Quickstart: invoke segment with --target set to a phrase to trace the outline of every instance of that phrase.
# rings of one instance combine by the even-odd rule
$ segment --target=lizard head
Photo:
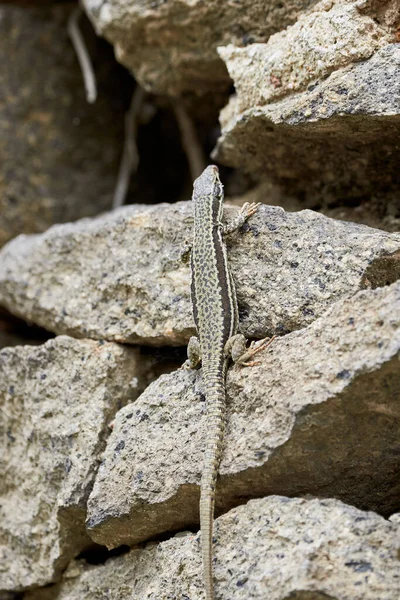
[[[222,203],[223,197],[223,186],[220,180],[219,175],[218,167],[214,165],[209,165],[198,178],[194,181],[193,194],[193,200],[200,197],[211,197]]]

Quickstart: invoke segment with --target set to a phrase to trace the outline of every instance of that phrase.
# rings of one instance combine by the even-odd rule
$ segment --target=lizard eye
[[[219,182],[218,181],[215,185],[214,191],[215,195],[219,197],[223,196],[223,185]]]

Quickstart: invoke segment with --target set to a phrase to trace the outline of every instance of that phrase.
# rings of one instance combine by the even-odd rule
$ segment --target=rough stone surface
[[[273,494],[334,496],[357,506],[389,514],[399,506],[400,407],[398,401],[400,390],[400,281],[388,287],[359,292],[352,298],[340,301],[323,316],[305,329],[291,333],[274,341],[269,350],[259,355],[261,365],[253,368],[232,367],[227,376],[227,431],[217,496],[217,512],[225,511],[249,498]],[[126,543],[136,543],[168,530],[175,530],[198,523],[198,500],[204,441],[207,429],[201,372],[178,371],[153,382],[133,405],[128,405],[119,411],[88,504],[88,528],[93,541],[113,547]]]
[[[131,206],[95,219],[51,228],[45,234],[19,237],[8,244],[0,254],[0,303],[15,314],[55,332],[78,336],[148,344],[185,344],[193,330],[190,296],[190,268],[184,253],[184,241],[190,239],[192,231],[192,208],[189,202],[171,205]],[[242,230],[229,238],[229,258],[237,287],[242,331],[249,337],[263,337],[271,333],[282,334],[309,324],[340,298],[352,296],[359,288],[375,287],[400,278],[400,234],[391,234],[359,225],[339,222],[310,211],[286,213],[279,207],[263,206]],[[229,220],[236,209],[230,207],[226,212]]]
[[[230,74],[235,83],[235,88],[238,95],[236,110],[242,111],[255,106],[260,106],[289,93],[304,90],[310,82],[321,78],[342,67],[370,57],[380,46],[386,45],[391,38],[390,33],[369,16],[361,14],[358,8],[359,2],[335,2],[320,2],[311,13],[301,16],[293,26],[270,37],[266,44],[255,44],[242,48],[231,45],[219,48],[219,54],[226,63]]]
[[[378,197],[372,197],[355,206],[349,205],[342,205],[330,206],[328,203],[320,205],[318,212],[328,217],[339,220],[363,224],[373,228],[376,228],[391,232],[400,232],[400,213],[396,216],[396,202],[390,203],[382,202]],[[286,212],[296,212],[305,208],[305,202],[299,198],[285,192],[283,186],[269,181],[263,180],[245,193],[240,194],[229,197],[229,204],[241,207],[246,202],[259,202],[274,206],[281,206]]]
[[[397,525],[400,525],[400,513],[395,513],[389,517],[389,521]]]
[[[140,380],[142,368],[137,350],[122,347],[116,344],[74,339],[64,336],[49,341],[38,347],[25,346],[1,349],[0,354],[1,446],[0,473],[0,590],[18,590],[33,586],[44,585],[54,580],[72,557],[90,543],[85,531],[86,502],[109,430],[108,426],[116,411],[125,403],[135,397],[135,389],[129,385],[134,377]]]
[[[400,51],[398,44],[390,44],[380,49],[369,59],[335,71],[326,78],[313,81],[306,90],[266,104],[264,100],[258,104],[253,104],[254,89],[262,87],[250,85],[247,75],[252,52],[256,52],[259,77],[267,79],[266,87],[271,91],[275,85],[268,82],[270,77],[264,70],[263,63],[275,60],[273,50],[267,46],[225,52],[233,81],[241,81],[239,87],[244,93],[233,98],[221,114],[222,135],[214,152],[214,157],[225,164],[242,168],[259,178],[268,178],[282,186],[284,190],[312,206],[336,202],[359,202],[376,195],[395,203],[394,211],[400,215],[397,189],[400,182],[398,168],[400,153],[398,142],[400,130]],[[294,75],[289,71],[285,85],[290,86],[290,77],[299,77],[296,70]],[[234,57],[230,63],[228,56]]]
[[[245,46],[258,41],[266,41],[271,34],[294,22],[301,12],[315,4],[315,0],[290,0],[284,3],[246,0],[242,2],[222,2],[215,0],[204,2],[188,0],[174,0],[167,2],[157,2],[138,0],[127,2],[123,0],[84,0],[84,5],[97,30],[114,44],[118,59],[134,73],[136,79],[147,89],[156,93],[178,95],[190,91],[201,95],[210,90],[227,89],[231,83],[228,74],[216,51],[218,46],[232,43]]]
[[[67,32],[67,18],[77,4],[67,2],[62,5],[37,7],[2,5],[0,9],[0,89],[0,245],[19,233],[40,232],[56,222],[63,222],[95,214],[110,208],[123,141],[124,91],[127,77],[113,58],[109,48],[81,23],[95,70],[98,84],[98,99],[94,105],[89,105],[86,101],[81,72]],[[115,86],[119,86],[119,94],[114,96]]]
[[[220,600],[355,600],[393,600],[400,595],[400,581],[398,563],[400,536],[399,526],[388,522],[374,513],[361,511],[334,500],[305,500],[274,496],[248,502],[216,520],[215,535],[215,581],[216,597]],[[57,600],[80,600],[84,598],[107,598],[111,600],[186,598],[204,599],[201,574],[199,538],[193,537],[177,538],[136,550],[96,567],[90,567],[81,562],[73,562],[57,596]],[[37,592],[26,596],[25,600],[42,600]]]

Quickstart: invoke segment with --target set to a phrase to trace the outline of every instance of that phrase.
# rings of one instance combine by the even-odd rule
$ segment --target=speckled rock
[[[67,18],[77,3],[65,3],[42,7],[6,5],[0,6],[0,89],[0,246],[17,234],[43,231],[53,224],[96,214],[111,207],[123,137],[124,99],[124,82],[127,78],[102,40],[98,40],[87,24],[81,23],[95,70],[98,83],[98,101],[90,106],[86,101],[81,72],[67,32]],[[115,97],[114,93],[117,84],[120,93]]]
[[[334,496],[359,507],[390,514],[400,503],[400,485],[398,475],[400,464],[400,407],[398,401],[400,390],[400,281],[388,287],[360,292],[351,298],[337,302],[326,314],[307,328],[275,340],[268,350],[259,355],[261,365],[252,368],[234,367],[229,370],[227,380],[227,431],[217,496],[217,513],[242,503],[244,499],[272,494]],[[201,372],[178,371],[161,378],[146,389],[133,406],[128,405],[119,411],[88,504],[88,525],[90,536],[97,542],[112,547],[140,542],[168,530],[174,531],[198,522],[199,487],[207,425]]]
[[[363,512],[334,500],[305,500],[273,496],[268,498],[254,500],[227,513],[216,521],[215,534],[215,583],[216,597],[220,600],[328,600],[394,600],[400,593],[398,558],[400,546],[400,531],[398,526],[371,512]],[[201,573],[199,535],[193,537],[177,538],[136,550],[96,567],[90,567],[81,562],[71,563],[56,600],[80,600],[84,598],[107,598],[111,600],[163,600],[175,598],[203,599],[204,595]],[[42,600],[41,591],[25,596],[24,600]]]
[[[160,94],[179,95],[184,92],[192,91],[201,95],[210,90],[227,89],[230,84],[229,76],[216,51],[218,46],[233,43],[246,46],[257,41],[266,41],[271,34],[294,22],[302,11],[315,4],[317,0],[290,0],[284,3],[244,0],[240,2],[221,2],[217,0],[202,2],[187,0],[174,0],[167,2],[108,0],[84,0],[83,4],[97,31],[114,44],[118,59],[134,73],[136,79],[148,90]]]
[[[255,43],[243,48],[237,47],[232,44],[218,49],[219,54],[226,63],[230,74],[234,81],[237,94],[237,111],[243,111],[252,107],[270,103],[274,99],[299,91],[305,90],[310,82],[321,79],[337,69],[370,57],[376,50],[392,41],[392,36],[388,30],[370,17],[361,13],[359,9],[360,2],[333,2],[329,0],[317,4],[311,12],[300,17],[294,25],[270,37],[267,43]]]
[[[55,579],[73,556],[90,543],[85,531],[86,500],[90,491],[113,416],[122,405],[135,397],[135,384],[141,380],[143,367],[137,350],[123,347],[116,344],[74,339],[62,335],[38,347],[23,346],[1,349],[0,354],[1,445],[0,474],[1,485],[0,516],[0,592],[47,584]]]
[[[225,48],[221,50],[239,92],[221,113],[222,134],[212,156],[223,163],[243,169],[259,178],[267,178],[282,186],[284,193],[292,195],[310,206],[334,203],[358,203],[375,195],[388,202],[396,199],[394,211],[400,217],[400,209],[397,190],[400,183],[398,168],[400,153],[398,142],[400,131],[400,49],[398,44],[389,44],[377,50],[371,58],[333,71],[327,55],[327,65],[321,65],[321,73],[309,73],[306,68],[297,68],[291,46],[285,49],[288,65],[282,66],[282,73],[278,68],[280,55],[271,38],[270,43],[244,49]],[[291,86],[299,90],[297,94],[287,94]],[[343,59],[345,65],[348,58],[345,52]],[[277,97],[286,93],[284,98]]]
[[[363,224],[373,228],[377,228],[396,233],[400,231],[400,211],[397,216],[396,199],[391,202],[383,202],[377,197],[373,196],[355,206],[349,205],[329,205],[329,203],[322,203],[317,211],[328,217],[340,220]],[[275,206],[281,206],[285,211],[292,212],[303,210],[306,203],[303,200],[285,192],[284,186],[271,182],[273,181],[263,180],[242,195],[236,195],[229,198],[229,204],[241,207],[246,202],[259,202]]]
[[[194,329],[191,311],[189,262],[183,251],[185,239],[190,239],[192,231],[192,207],[188,201],[172,205],[131,206],[95,219],[51,228],[43,235],[17,237],[0,252],[0,304],[16,315],[29,320],[51,331],[77,336],[156,345],[183,345]],[[350,223],[342,223],[312,212],[286,213],[279,207],[263,206],[242,230],[229,238],[229,258],[237,287],[242,331],[249,337],[263,337],[272,333],[282,334],[309,324],[340,298],[352,296],[358,289],[377,286],[400,279],[400,234],[393,234]],[[227,210],[229,219],[237,209],[231,208]]]
[[[395,513],[389,517],[389,521],[397,525],[400,525],[400,513]]]

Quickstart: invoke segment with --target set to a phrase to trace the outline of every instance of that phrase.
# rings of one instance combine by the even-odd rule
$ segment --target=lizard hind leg
[[[236,334],[231,336],[226,343],[224,348],[224,352],[225,358],[232,358],[232,361],[235,363],[239,360],[242,355],[246,352],[247,348],[247,342],[246,337],[241,334]]]
[[[182,366],[181,369],[194,369],[198,368],[201,362],[201,350],[199,340],[197,337],[193,336],[189,339],[187,350],[187,354],[188,358]]]
[[[225,346],[225,356],[231,356],[234,363],[243,366],[255,366],[261,364],[260,361],[256,361],[252,360],[255,354],[269,347],[275,338],[275,336],[256,341],[252,341],[248,349],[247,346],[247,339],[241,334],[236,334],[229,339]]]

